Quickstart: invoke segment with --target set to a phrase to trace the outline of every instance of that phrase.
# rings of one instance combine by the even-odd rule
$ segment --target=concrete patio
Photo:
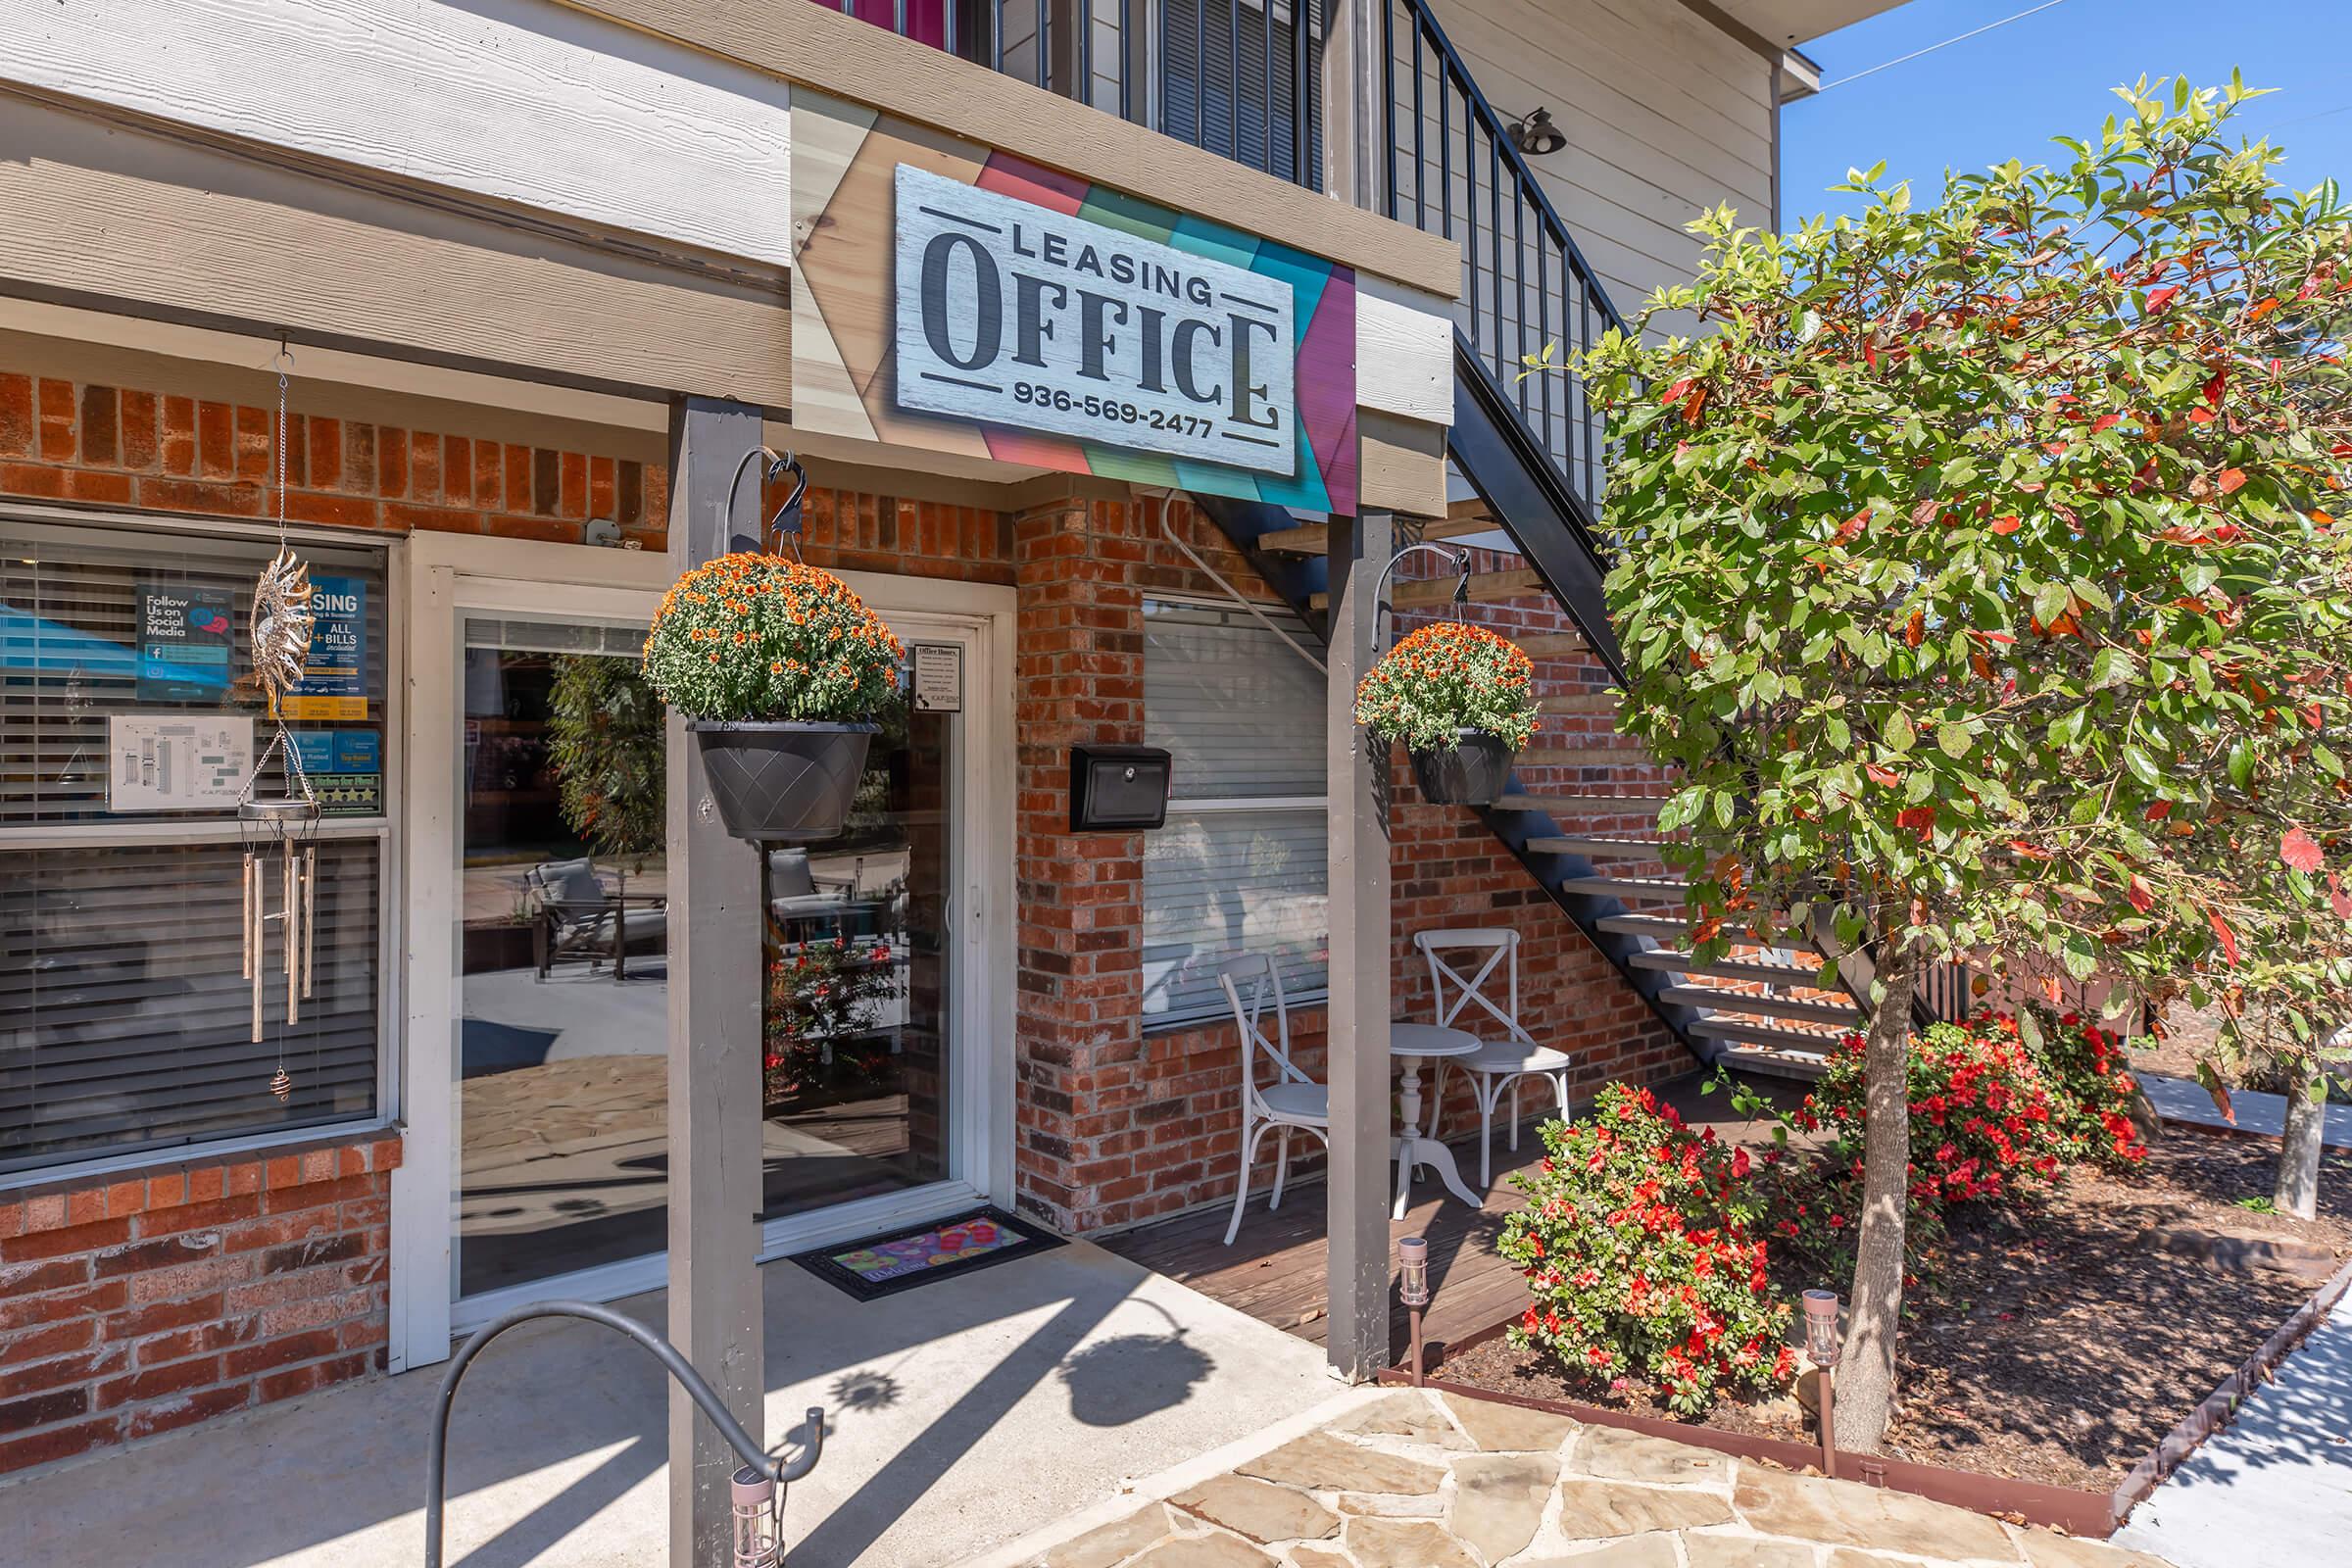
[[[786,1515],[795,1568],[934,1568],[1071,1514],[1130,1482],[1310,1409],[1333,1392],[1317,1348],[1081,1242],[864,1304],[786,1262],[763,1269],[771,1443],[821,1404],[832,1413],[824,1460],[788,1497]],[[96,1568],[123,1562],[169,1562],[175,1568],[410,1568],[421,1558],[425,1438],[439,1373],[430,1369],[301,1399],[0,1485],[0,1561],[14,1568]],[[665,1378],[640,1350],[588,1324],[517,1328],[487,1351],[464,1384],[453,1421],[449,1560],[472,1568],[643,1568],[666,1556]],[[655,1294],[621,1304],[659,1327],[664,1298]]]
[[[1940,1568],[1993,1563],[2045,1568],[2167,1568],[2161,1557],[2017,1526],[1910,1495],[1788,1472],[1674,1442],[1494,1402],[1408,1392],[1363,1391],[1307,1418],[1184,1466],[1054,1528],[971,1558],[961,1568]]]

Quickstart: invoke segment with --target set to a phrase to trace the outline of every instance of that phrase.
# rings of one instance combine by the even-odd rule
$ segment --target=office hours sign
[[[895,400],[905,410],[1059,434],[1088,442],[1287,477],[1298,468],[1297,353],[1292,283],[902,164],[895,167]]]

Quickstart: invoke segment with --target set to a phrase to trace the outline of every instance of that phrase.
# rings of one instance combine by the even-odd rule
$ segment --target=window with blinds
[[[377,1112],[384,827],[382,785],[388,767],[386,555],[379,549],[302,545],[332,639],[314,639],[314,674],[292,728],[329,809],[310,831],[319,866],[311,993],[294,1027],[283,1025],[282,936],[271,926],[262,1043],[252,1041],[252,985],[242,974],[242,851],[267,835],[239,822],[233,803],[159,810],[112,809],[109,772],[110,717],[252,719],[257,747],[268,735],[250,671],[248,610],[253,577],[276,548],[270,539],[0,518],[0,1175],[88,1159],[374,1116]],[[294,1087],[283,1103],[269,1089],[281,1058]]]
[[[1311,0],[1158,0],[1159,129],[1163,133],[1315,190],[1322,189],[1322,7]],[[1303,4],[1307,25],[1302,31],[1295,24]]]
[[[1146,740],[1172,753],[1172,788],[1166,826],[1147,836],[1144,874],[1144,1009],[1148,1020],[1165,1022],[1217,1015],[1226,1006],[1213,973],[1216,961],[1244,951],[1273,955],[1292,1001],[1321,996],[1327,988],[1326,787],[1323,742],[1324,677],[1274,631],[1239,607],[1149,599],[1144,606]],[[1311,630],[1285,612],[1266,612],[1302,646],[1313,646]]]

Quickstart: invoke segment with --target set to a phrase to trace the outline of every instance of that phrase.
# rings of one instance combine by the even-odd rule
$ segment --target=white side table
[[[1449,1148],[1422,1131],[1421,1065],[1423,1061],[1472,1054],[1482,1048],[1477,1037],[1460,1029],[1394,1020],[1390,1028],[1390,1054],[1403,1065],[1398,1107],[1403,1129],[1392,1144],[1397,1167],[1397,1186],[1393,1217],[1402,1219],[1408,1205],[1412,1176],[1417,1166],[1429,1166],[1453,1195],[1476,1210],[1483,1202],[1464,1186]]]

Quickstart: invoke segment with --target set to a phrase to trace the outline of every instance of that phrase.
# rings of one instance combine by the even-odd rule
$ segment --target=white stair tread
[[[1589,896],[1612,896],[1622,899],[1637,899],[1656,903],[1684,904],[1689,885],[1680,878],[1646,877],[1592,876],[1565,879],[1559,884],[1561,892]]]
[[[1835,1026],[1855,1026],[1861,1022],[1861,1014],[1853,1004],[1769,996],[1702,985],[1673,985],[1661,993],[1661,1000],[1686,1005],[1711,1008],[1721,1011],[1762,1015]]]
[[[1528,849],[1535,853],[1564,854],[1656,860],[1660,858],[1658,852],[1667,841],[1652,839],[1633,839],[1565,835],[1533,837],[1528,840]]]
[[[1700,966],[1690,952],[1662,947],[1633,954],[1628,961],[1634,967],[1670,973],[1762,982],[1772,984],[1818,986],[1818,969],[1812,966],[1760,960],[1728,958]],[[1653,934],[1646,928],[1634,934]],[[1677,922],[1676,937],[1684,935]]]

